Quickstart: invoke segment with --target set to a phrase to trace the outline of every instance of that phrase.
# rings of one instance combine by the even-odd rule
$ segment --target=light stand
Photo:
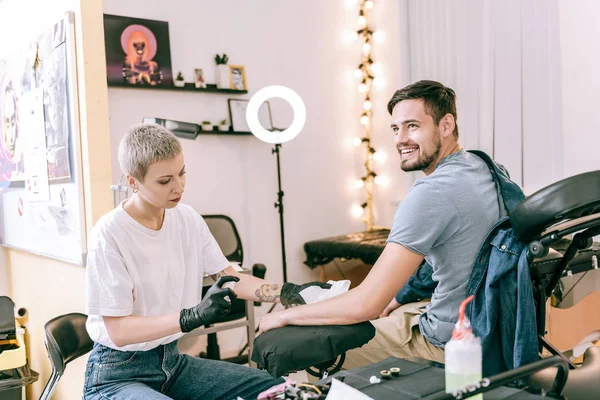
[[[283,283],[287,283],[287,267],[286,256],[285,243],[284,224],[284,220],[283,216],[284,212],[283,201],[284,192],[282,191],[281,182],[280,155],[281,144],[277,142],[272,150],[272,154],[276,154],[277,168],[278,186],[277,201],[275,204],[275,208],[277,208],[279,213],[280,221],[281,248],[282,256]],[[275,302],[271,309],[272,310],[275,305]]]
[[[280,222],[281,247],[282,261],[283,282],[287,283],[287,266],[285,245],[283,196],[284,196],[281,185],[281,178],[280,155],[281,144],[292,139],[299,134],[303,127],[306,120],[306,108],[302,100],[298,94],[289,88],[282,86],[269,86],[258,91],[250,100],[246,112],[246,119],[251,132],[254,136],[263,141],[274,145],[271,153],[276,155],[278,187],[277,200],[274,205],[278,210]],[[287,129],[283,130],[275,128],[270,130],[265,129],[261,124],[258,117],[259,109],[263,102],[273,97],[281,98],[289,102],[294,112],[294,118],[292,123]],[[273,311],[278,303],[273,303],[267,314]],[[240,351],[238,356],[242,354],[248,346],[247,343]]]

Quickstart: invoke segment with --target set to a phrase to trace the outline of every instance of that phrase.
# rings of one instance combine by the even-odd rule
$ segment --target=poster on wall
[[[107,68],[107,78],[109,86],[139,85],[150,86],[173,86],[173,77],[172,73],[168,22],[104,14],[105,45]]]
[[[0,58],[0,176],[0,185],[4,187],[8,186],[12,182],[22,182],[24,179],[24,146],[22,135],[20,137],[20,115],[19,111],[20,95],[24,81],[25,74],[20,71],[19,66],[22,65],[21,52],[13,55],[10,63],[8,59]]]
[[[26,152],[30,152],[26,139],[32,135],[23,131],[24,120],[30,118],[30,114],[25,112],[21,103],[22,97],[33,90],[38,89],[43,92],[43,103],[47,172],[50,184],[71,182],[71,153],[68,139],[74,129],[69,122],[68,106],[67,67],[67,50],[65,40],[65,24],[61,21],[40,36],[37,41],[26,48],[6,54],[0,54],[0,149],[0,187],[23,187],[26,175]]]
[[[56,24],[54,28],[41,37],[39,49],[41,83],[43,88],[43,102],[44,108],[48,171],[48,176],[51,183],[60,182],[71,182],[69,135],[72,129],[69,125],[67,81],[67,48],[65,40],[65,33],[64,24],[61,22]]]
[[[21,129],[23,138],[27,140],[25,158],[25,187],[29,201],[49,201],[49,187],[48,164],[45,129],[43,94],[41,88],[37,88],[23,93],[21,100],[21,114],[23,117],[21,121]]]
[[[70,11],[61,19],[44,31],[29,44],[8,52],[0,50],[0,245],[80,265],[85,265],[86,237],[81,176],[80,141],[76,71],[74,15]]]

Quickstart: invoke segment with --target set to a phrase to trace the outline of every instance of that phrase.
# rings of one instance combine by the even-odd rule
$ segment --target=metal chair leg
[[[53,368],[52,371],[51,375],[41,395],[40,396],[40,400],[49,400],[51,397],[62,375],[57,373],[56,369]]]

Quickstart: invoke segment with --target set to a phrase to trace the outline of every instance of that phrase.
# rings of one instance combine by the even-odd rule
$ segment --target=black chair
[[[6,350],[13,350],[18,348],[19,344],[17,340],[14,313],[14,304],[11,298],[4,296],[0,296],[0,354]]]
[[[247,319],[244,325],[247,329],[248,343],[250,344],[250,348],[248,356],[242,355],[246,347],[240,350],[237,356],[223,359],[225,361],[241,364],[248,363],[252,348],[251,347],[254,341],[255,331],[254,313],[252,305],[248,301],[237,299],[232,302],[232,308],[230,314],[210,325],[205,326],[205,329],[210,332],[207,336],[207,346],[206,353],[201,353],[200,356],[210,359],[221,360],[220,351],[217,336],[217,332],[238,327],[241,325],[215,325],[243,319]],[[229,217],[224,215],[203,215],[203,218],[207,224],[211,233],[217,242],[223,253],[230,262],[237,263],[242,266],[244,256],[242,244],[240,236],[234,221]],[[266,267],[262,264],[254,264],[252,268],[252,275],[260,278],[264,278],[266,271]],[[203,296],[210,286],[206,285],[203,289]],[[193,334],[202,334],[205,330],[197,330]],[[254,305],[258,307],[261,303],[255,301]],[[213,281],[207,282],[212,285]]]
[[[540,351],[544,348],[567,361],[571,369],[566,386],[565,393],[571,393],[569,399],[590,398],[594,392],[582,390],[588,395],[573,387],[581,388],[580,383],[592,372],[600,371],[600,356],[597,349],[588,349],[584,357],[584,365],[576,369],[568,359],[545,339],[546,301],[552,294],[562,277],[571,272],[576,273],[593,268],[592,256],[600,257],[600,246],[593,245],[593,237],[600,234],[600,171],[593,171],[568,178],[552,184],[525,198],[511,213],[510,222],[518,238],[528,244],[528,256],[536,309],[536,321],[539,337]],[[295,344],[284,341],[278,341],[276,351],[265,352],[265,344],[258,342],[255,348],[256,360],[262,360],[266,364],[276,364],[273,358],[281,354],[300,352],[304,344],[299,344],[297,349],[291,349]],[[538,385],[546,387],[551,386],[550,374],[544,373],[536,376]],[[304,368],[305,363],[313,365],[321,361],[307,354],[307,358],[298,363],[299,369]],[[600,379],[592,379],[586,387],[593,387],[595,391],[600,391]],[[552,247],[556,247],[560,252],[548,253]],[[348,337],[355,335],[360,328],[356,327],[357,331],[347,333]],[[331,346],[325,344],[323,351],[327,352]],[[302,327],[291,327],[298,330]],[[338,327],[330,327],[334,331]],[[294,371],[293,365],[289,370]]]
[[[88,335],[86,328],[87,315],[79,313],[69,313],[52,319],[45,324],[45,336],[44,341],[48,355],[52,368],[52,373],[39,399],[44,400],[50,399],[54,391],[66,368],[67,364],[92,350],[94,343]]]

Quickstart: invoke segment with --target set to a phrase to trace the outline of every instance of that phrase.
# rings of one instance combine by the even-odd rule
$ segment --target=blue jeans
[[[132,399],[155,400],[178,399],[219,399],[230,400],[240,396],[246,400],[255,399],[259,393],[284,381],[272,377],[267,372],[240,365],[219,361],[198,358],[180,354],[175,342],[147,351],[121,352],[96,343],[87,362],[83,400],[113,399],[126,400]]]

